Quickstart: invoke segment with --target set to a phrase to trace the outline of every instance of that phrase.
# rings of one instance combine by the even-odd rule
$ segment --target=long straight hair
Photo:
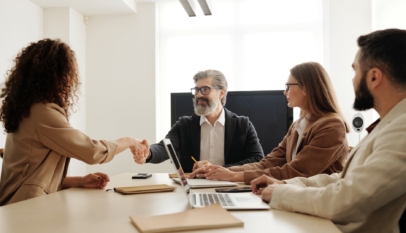
[[[345,125],[347,134],[349,132],[349,128],[347,123],[339,107],[335,92],[332,86],[329,76],[325,70],[319,63],[313,62],[300,63],[302,64],[297,65],[290,70],[291,75],[297,80],[301,87],[305,89],[306,95],[304,102],[304,106],[301,110],[300,116],[304,117],[310,114],[312,118],[318,118],[326,116],[335,115],[342,120]]]

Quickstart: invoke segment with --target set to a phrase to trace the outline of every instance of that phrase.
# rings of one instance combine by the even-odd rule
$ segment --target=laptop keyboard
[[[235,206],[228,194],[212,193],[198,193],[194,195],[194,197],[195,199],[197,195],[200,200],[200,202],[203,206],[207,206],[212,204],[219,203],[223,206]],[[196,200],[194,200],[195,202],[196,204]]]

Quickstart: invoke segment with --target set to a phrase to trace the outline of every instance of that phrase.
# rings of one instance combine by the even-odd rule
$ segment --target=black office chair
[[[399,225],[400,233],[406,233],[406,209],[405,209],[399,221]]]

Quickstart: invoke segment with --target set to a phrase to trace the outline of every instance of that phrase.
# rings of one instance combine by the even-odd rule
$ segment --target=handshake
[[[134,161],[139,164],[144,164],[146,161],[150,156],[150,147],[146,139],[142,140],[143,141],[133,138],[131,139],[133,139],[130,147],[129,148],[131,151],[133,155]]]

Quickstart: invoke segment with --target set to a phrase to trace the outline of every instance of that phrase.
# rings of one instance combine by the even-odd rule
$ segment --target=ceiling
[[[80,13],[86,16],[104,15],[111,14],[132,14],[136,13],[136,4],[145,2],[149,3],[169,1],[175,1],[173,0],[29,0],[39,6],[43,8],[68,7],[74,9]]]

